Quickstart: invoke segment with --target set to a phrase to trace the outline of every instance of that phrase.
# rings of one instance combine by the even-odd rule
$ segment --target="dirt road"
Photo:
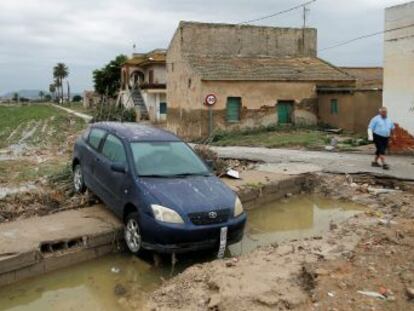
[[[303,168],[301,172],[313,172],[318,170],[328,173],[346,173],[350,174],[361,173],[370,173],[376,175],[408,180],[414,180],[414,158],[410,156],[392,156],[388,157],[388,161],[391,166],[391,170],[387,171],[380,168],[370,167],[374,156],[360,154],[344,153],[313,151],[281,149],[272,149],[253,147],[211,147],[211,149],[217,152],[220,157],[256,161],[261,161],[272,164],[266,167],[267,171],[275,172],[293,170],[297,170],[298,166]]]

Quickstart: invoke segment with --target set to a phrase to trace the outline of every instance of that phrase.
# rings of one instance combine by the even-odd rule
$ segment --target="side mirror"
[[[127,171],[127,166],[126,168],[125,164],[121,163],[115,163],[111,164],[111,169],[112,171],[125,174]]]
[[[212,160],[205,160],[205,162],[209,169],[212,170],[214,169],[214,161]]]

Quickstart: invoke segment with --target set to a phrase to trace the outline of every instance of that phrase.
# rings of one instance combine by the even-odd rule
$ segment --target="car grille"
[[[218,224],[223,223],[228,221],[230,214],[230,210],[228,209],[222,209],[220,210],[216,210],[207,212],[189,213],[188,216],[194,225],[205,225]],[[212,217],[210,213],[215,213],[216,217]]]

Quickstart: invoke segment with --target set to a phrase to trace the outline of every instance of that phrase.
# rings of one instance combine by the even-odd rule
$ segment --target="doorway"
[[[281,124],[291,124],[292,122],[292,114],[294,105],[294,101],[278,101],[277,104],[276,108],[278,117],[278,123]]]

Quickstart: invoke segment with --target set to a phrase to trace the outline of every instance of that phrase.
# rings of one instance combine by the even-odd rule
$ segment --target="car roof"
[[[129,122],[97,122],[90,127],[95,128],[99,128],[115,134],[121,138],[127,141],[133,142],[156,141],[181,141],[179,138],[170,132],[157,128],[147,125],[137,123]]]

